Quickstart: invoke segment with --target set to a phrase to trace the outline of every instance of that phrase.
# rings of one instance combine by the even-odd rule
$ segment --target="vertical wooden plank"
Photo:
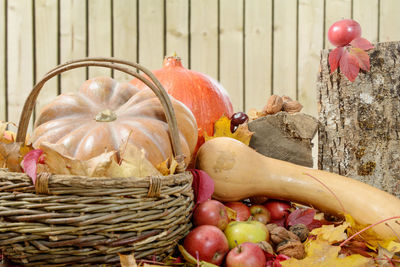
[[[334,48],[335,46],[331,45],[327,37],[327,34],[330,27],[333,23],[339,20],[344,19],[350,19],[351,17],[351,0],[330,0],[328,1],[324,1],[326,2],[325,13],[326,11],[325,18],[325,37],[324,43],[325,41],[325,47],[323,48]]]
[[[298,95],[299,101],[304,107],[302,111],[313,116],[318,116],[317,105],[317,96],[316,85],[317,77],[320,61],[320,52],[323,47],[323,1],[317,0],[299,0],[299,7],[298,32]]]
[[[380,0],[380,19],[379,42],[396,41],[400,40],[400,26],[399,21],[400,5],[400,1],[396,0]]]
[[[243,0],[221,0],[220,3],[220,81],[230,95],[234,111],[244,111],[243,76],[243,33],[244,29],[243,20]]]
[[[89,57],[110,57],[112,49],[111,48],[112,41],[111,26],[111,0],[89,0],[88,5],[88,11],[89,15],[88,20],[89,27],[88,42],[89,52],[88,50]],[[89,67],[89,79],[93,77],[100,76],[111,76],[111,70],[103,68]]]
[[[297,63],[296,59],[297,53],[296,49],[297,11],[297,0],[281,0],[279,1],[275,1],[274,6],[274,27],[273,60],[273,93],[279,95],[286,95],[294,99],[296,98],[296,77]]]
[[[272,22],[272,0],[256,0],[252,1],[245,1],[245,85],[245,103],[244,110],[248,111],[249,109],[254,108],[258,110],[262,109],[271,93],[271,66]]]
[[[6,113],[6,105],[7,105],[6,101],[7,95],[6,97],[5,66],[5,51],[6,33],[5,29],[6,25],[5,8],[5,0],[1,0],[0,3],[0,121],[5,121],[7,120]]]
[[[218,79],[218,7],[218,1],[212,0],[191,0],[191,50],[190,55],[191,69],[207,74],[216,79]]]
[[[21,0],[19,1],[7,1],[8,5],[7,10],[8,14],[7,29],[8,35],[7,42],[8,52],[7,50],[8,64],[7,68],[8,86],[8,120],[17,124],[25,101],[33,86],[33,42],[32,19],[32,0]],[[30,127],[28,131],[32,128]]]
[[[163,0],[139,0],[139,63],[152,70],[161,68],[164,55],[164,4]]]
[[[353,19],[357,21],[361,25],[362,31],[362,36],[371,42],[374,43],[378,42],[378,10],[379,0],[353,0]]]
[[[86,44],[87,40],[86,35],[86,1],[78,0],[62,0],[60,3],[60,57],[61,64],[74,59],[84,58],[86,55]],[[64,93],[77,91],[80,86],[86,79],[86,70],[81,68],[82,69],[76,69],[63,73],[61,79],[61,92]]]
[[[113,42],[114,50],[114,57],[123,59],[128,60],[132,62],[137,62],[137,22],[136,18],[137,10],[137,0],[118,0],[113,2],[114,5],[113,10],[113,20],[114,44]],[[132,79],[130,75],[117,71],[114,73],[114,77],[118,80],[123,81],[128,81]]]
[[[36,78],[36,82],[40,80],[43,75],[56,66],[58,61],[58,51],[57,36],[58,32],[57,15],[57,1],[51,0],[35,0],[35,38]],[[45,85],[42,89],[36,103],[36,114],[39,113],[43,106],[51,102],[58,93],[58,85],[57,78],[52,78],[51,80],[47,81]]]
[[[189,62],[188,53],[189,49],[189,39],[188,18],[189,0],[170,0],[166,2],[166,55],[171,55],[175,52],[182,60],[183,64],[187,67]]]

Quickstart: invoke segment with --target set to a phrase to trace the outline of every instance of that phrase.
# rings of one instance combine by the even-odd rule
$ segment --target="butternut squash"
[[[202,145],[197,155],[197,168],[205,171],[213,178],[215,185],[214,198],[221,201],[236,201],[255,196],[266,196],[273,198],[287,200],[312,206],[322,211],[341,216],[345,212],[351,215],[360,224],[372,224],[384,219],[400,215],[400,200],[394,196],[364,183],[337,174],[305,167],[267,157],[238,141],[227,137],[219,137],[211,140]],[[372,228],[381,238],[397,238],[392,230],[384,224],[380,224]],[[388,223],[396,233],[400,235],[400,225],[391,219]],[[344,207],[344,211],[337,199],[320,182],[324,184],[336,195]],[[319,182],[306,174],[308,174],[318,178]]]

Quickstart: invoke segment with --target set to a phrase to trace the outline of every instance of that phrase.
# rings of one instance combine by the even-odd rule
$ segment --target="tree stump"
[[[400,197],[400,42],[378,43],[375,48],[369,51],[371,66],[370,72],[361,72],[353,83],[347,80],[345,76],[337,72],[331,74],[328,62],[328,50],[323,50],[321,56],[321,68],[318,79],[318,97],[320,106],[319,117],[319,139],[318,168],[354,178]]]

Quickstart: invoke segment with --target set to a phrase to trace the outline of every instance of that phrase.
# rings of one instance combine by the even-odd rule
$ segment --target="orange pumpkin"
[[[82,160],[86,160],[99,155],[106,151],[117,150],[128,141],[136,146],[145,150],[147,158],[154,166],[173,156],[168,126],[162,105],[154,93],[149,89],[139,90],[129,83],[120,83],[108,77],[98,77],[87,81],[82,85],[78,93],[63,94],[43,108],[35,124],[35,128],[32,137],[33,146],[37,147],[43,142],[47,142],[65,145],[67,155]],[[195,118],[189,109],[179,101],[171,98],[180,132],[180,140],[186,164],[188,164],[197,142],[197,126]]]
[[[196,119],[199,128],[198,133],[199,138],[197,148],[201,146],[204,142],[204,132],[211,136],[214,132],[214,124],[221,116],[225,115],[229,117],[233,116],[233,108],[228,94],[222,85],[209,76],[199,72],[187,69],[183,66],[180,58],[175,56],[164,58],[162,69],[154,70],[153,73],[161,83],[167,92],[169,94],[186,105],[193,113]],[[143,82],[135,78],[130,82],[139,89],[149,88]]]

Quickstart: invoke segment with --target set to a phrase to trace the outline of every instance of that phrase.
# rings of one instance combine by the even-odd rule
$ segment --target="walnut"
[[[290,101],[283,103],[283,110],[289,113],[290,114],[297,113],[295,112],[300,112],[303,107],[298,101],[294,100],[292,101]]]
[[[292,257],[298,259],[303,259],[305,256],[305,251],[303,243],[297,240],[290,240],[288,241],[284,241],[277,245],[277,250],[276,248],[277,253],[287,255],[285,256]]]
[[[270,234],[274,228],[278,227],[278,225],[273,223],[269,223],[271,224],[266,224],[267,228],[269,232]]]
[[[271,95],[267,102],[267,103],[262,112],[263,113],[270,114],[274,114],[282,110],[283,105],[283,101],[281,97],[277,95]]]
[[[278,226],[279,227],[275,227],[270,233],[270,238],[271,240],[275,245],[284,242],[282,241],[295,240],[300,241],[300,238],[295,234],[285,229],[284,227]]]
[[[256,243],[262,250],[270,254],[274,254],[274,251],[271,245],[271,244],[266,241],[263,241]]]
[[[309,230],[306,225],[302,224],[297,224],[290,227],[289,230],[290,231],[295,234],[299,237],[301,242],[304,242],[307,238],[309,234]]]

